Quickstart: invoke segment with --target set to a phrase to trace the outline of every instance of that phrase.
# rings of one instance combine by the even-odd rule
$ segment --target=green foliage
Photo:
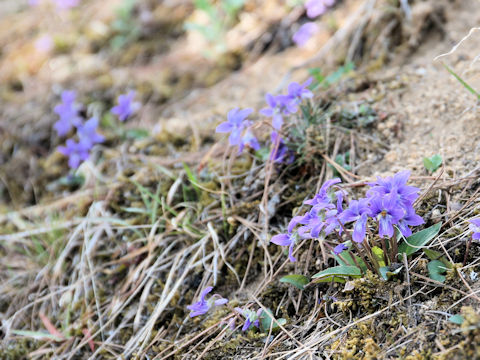
[[[477,100],[480,100],[480,93],[478,92],[472,87],[464,80],[449,67],[445,64],[443,64],[447,71],[457,79],[470,93],[477,97]]]
[[[439,233],[442,223],[440,222],[426,229],[420,231],[416,233],[405,239],[405,241],[401,243],[398,249],[398,253],[404,253],[408,256],[418,251],[430,241]]]
[[[112,28],[116,35],[111,39],[110,44],[113,50],[117,51],[121,49],[128,44],[133,42],[137,40],[140,35],[140,27],[137,21],[133,15],[133,11],[136,4],[136,0],[124,0],[121,6],[117,8],[116,13],[117,17],[112,24]]]
[[[346,282],[345,278],[350,278],[348,277],[357,278],[363,274],[360,268],[356,266],[341,265],[339,266],[332,267],[322,271],[312,276],[313,282],[317,283],[322,282],[330,282],[332,281],[342,283]]]
[[[260,327],[263,332],[267,332],[270,330],[270,326],[273,330],[279,328],[279,325],[283,326],[287,323],[286,319],[282,318],[275,320],[274,316],[270,309],[265,310],[267,311],[263,310],[262,312],[259,319]]]
[[[345,76],[354,70],[354,62],[349,62],[344,65],[339,67],[336,71],[326,76],[322,72],[320,68],[312,68],[308,70],[309,74],[314,78],[314,83],[310,87],[312,91],[319,89],[321,87],[325,89],[338,82]]]
[[[385,280],[389,280],[397,276],[403,268],[404,267],[399,267],[395,269],[393,269],[389,266],[384,266],[379,268],[380,276]]]
[[[433,260],[428,263],[427,267],[429,272],[429,277],[432,279],[443,283],[445,280],[445,276],[443,275],[447,270],[447,269],[443,263],[439,260]]]
[[[335,163],[336,163],[346,170],[349,171],[351,170],[351,166],[349,165],[350,157],[350,152],[348,151],[343,154],[338,154],[335,158]],[[333,165],[329,164],[326,166],[328,166],[332,169],[334,178],[335,177],[342,177],[340,173],[338,171]]]
[[[340,265],[347,265],[356,266],[358,265],[362,271],[362,273],[366,272],[368,268],[367,267],[365,263],[360,257],[356,255],[354,255],[353,259],[351,254],[345,251],[341,254],[341,258],[337,255],[334,254],[334,257]]]
[[[216,2],[212,0],[195,0],[194,4],[197,9],[204,12],[207,16],[209,21],[206,25],[189,22],[185,24],[185,29],[188,31],[197,31],[209,42],[213,49],[213,54],[211,50],[206,50],[204,55],[208,57],[216,53],[221,53],[226,50],[225,35],[228,29],[233,23],[238,13],[242,8],[246,0],[223,0]]]
[[[288,283],[296,287],[301,290],[304,290],[305,285],[309,284],[309,280],[306,276],[297,274],[291,274],[293,275],[288,275],[281,278],[279,282]]]
[[[431,173],[433,173],[441,166],[442,162],[442,158],[440,155],[436,154],[430,158],[424,157],[423,160],[424,166],[427,171]]]
[[[421,249],[430,260],[438,260],[442,262],[445,266],[446,268],[451,269],[453,268],[453,264],[441,253],[437,251],[426,248],[425,249]]]
[[[457,315],[453,315],[448,318],[448,321],[453,323],[455,324],[462,325],[464,321],[464,319],[462,315],[458,314]]]
[[[125,132],[125,136],[127,139],[131,139],[135,140],[147,138],[149,136],[149,132],[147,129],[135,128],[133,129],[127,129]]]

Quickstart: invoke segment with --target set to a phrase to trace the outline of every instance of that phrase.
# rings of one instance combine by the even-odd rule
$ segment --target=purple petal
[[[355,222],[354,227],[354,229],[352,237],[355,242],[360,243],[362,242],[365,237],[366,231],[367,214],[365,213],[361,215],[361,217]]]
[[[274,236],[273,236],[270,241],[271,242],[277,245],[282,246],[287,246],[291,245],[292,241],[291,236],[287,234],[279,234]]]
[[[288,256],[290,261],[292,262],[296,262],[296,258],[294,257],[293,256],[293,248],[295,244],[293,241],[292,241],[289,247]]]
[[[222,299],[215,300],[214,303],[215,306],[220,306],[225,304],[228,303],[229,300],[224,298],[220,298]]]
[[[233,128],[233,126],[231,123],[227,122],[222,122],[224,123],[219,124],[216,129],[216,133],[224,133],[231,132]]]
[[[393,226],[391,222],[391,216],[388,215],[384,217],[382,216],[379,220],[379,236],[384,238],[385,234],[390,239],[393,235],[394,231]]]

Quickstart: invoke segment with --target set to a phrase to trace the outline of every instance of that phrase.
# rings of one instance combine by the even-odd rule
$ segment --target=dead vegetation
[[[148,126],[158,111],[173,119],[146,136],[119,139],[115,135],[94,154],[94,161],[81,168],[86,180],[79,186],[56,181],[66,169],[64,160],[52,150],[56,144],[51,133],[52,118],[44,116],[32,130],[32,112],[48,114],[55,97],[35,102],[27,89],[30,77],[19,77],[5,65],[12,53],[1,60],[2,98],[9,102],[0,112],[2,144],[0,169],[2,208],[0,219],[0,358],[116,359],[120,358],[157,359],[288,359],[459,359],[480,357],[479,280],[480,246],[469,241],[467,220],[479,214],[479,168],[473,161],[453,170],[445,167],[430,177],[418,169],[413,179],[423,192],[416,206],[428,225],[442,221],[442,231],[428,247],[442,253],[454,266],[443,283],[430,279],[424,255],[413,256],[396,280],[385,282],[372,273],[345,286],[337,284],[309,285],[303,292],[278,281],[283,274],[312,274],[334,264],[334,259],[325,258],[316,241],[308,240],[296,247],[298,262],[292,265],[277,246],[269,244],[269,238],[284,229],[289,218],[300,210],[304,199],[313,196],[324,180],[339,174],[349,192],[360,192],[374,174],[385,171],[381,164],[404,140],[411,124],[388,106],[390,96],[400,97],[409,87],[408,79],[389,74],[384,64],[405,63],[424,43],[449,39],[445,19],[451,11],[465,11],[465,3],[418,1],[340,1],[332,16],[351,14],[344,28],[340,27],[319,51],[308,53],[299,67],[297,61],[281,69],[291,69],[290,76],[325,59],[330,49],[337,48],[336,59],[352,59],[358,64],[356,72],[318,93],[307,113],[314,121],[295,137],[297,160],[289,165],[278,165],[249,154],[240,156],[213,140],[212,130],[220,116],[211,117],[212,108],[194,115],[204,98],[226,97],[230,71],[239,68],[239,62],[206,61],[202,56],[183,63],[189,54],[181,53],[185,43],[176,24],[193,11],[190,5],[180,4],[171,19],[159,8],[153,12],[161,19],[145,25],[139,42],[119,58],[109,52],[104,59],[109,66],[131,66],[135,85],[145,89],[146,109],[139,125]],[[275,13],[249,36],[233,31],[242,52],[240,76],[256,78],[248,71],[264,59],[274,61],[290,48],[288,27],[303,15],[294,13],[281,22],[283,13]],[[250,331],[242,334],[240,317],[230,309],[245,305],[272,309],[276,318],[287,318],[287,325],[268,333]],[[215,286],[215,291],[230,299],[230,305],[200,318],[189,319],[187,308],[207,285]],[[117,90],[129,82],[111,78],[113,69],[104,76],[77,80],[85,94],[97,94],[112,86]],[[264,7],[248,0],[247,8],[258,21],[276,2],[262,2]],[[173,32],[163,48],[150,38],[166,27]],[[107,109],[115,92],[109,90],[94,102]],[[9,124],[15,103],[21,103],[21,118],[17,124]],[[191,115],[204,120],[201,124],[178,125]],[[43,78],[41,68],[38,89],[47,89],[53,81]],[[173,73],[152,79],[151,75],[162,66]],[[102,49],[108,37],[88,42],[95,49]],[[69,73],[66,83],[74,84],[81,71]],[[449,319],[460,313],[465,320],[460,326]],[[254,92],[251,102],[260,108],[261,96]],[[237,320],[234,332],[226,324],[236,316]],[[78,49],[63,50],[75,59]],[[190,88],[208,85],[212,87],[194,92]],[[208,78],[209,71],[222,73]]]

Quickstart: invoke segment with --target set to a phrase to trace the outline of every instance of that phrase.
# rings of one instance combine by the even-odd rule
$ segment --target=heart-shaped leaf
[[[265,332],[270,330],[271,326],[273,331],[275,329],[278,328],[280,324],[282,326],[286,324],[287,320],[283,318],[277,319],[275,322],[273,314],[270,309],[269,309],[262,311],[262,312],[260,316],[260,324],[261,330]]]
[[[445,280],[445,276],[443,275],[447,270],[447,269],[443,263],[439,260],[434,260],[429,262],[427,266],[429,273],[430,278],[432,279],[443,283]]]

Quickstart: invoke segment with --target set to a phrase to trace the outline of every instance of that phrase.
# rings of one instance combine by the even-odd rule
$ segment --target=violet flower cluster
[[[57,115],[61,118],[54,124],[54,127],[60,137],[64,137],[76,129],[76,136],[78,140],[71,138],[67,139],[65,146],[59,146],[58,151],[69,158],[68,163],[69,167],[73,169],[77,169],[81,163],[89,158],[90,151],[95,144],[102,143],[106,138],[97,132],[99,121],[95,116],[84,122],[79,113],[81,105],[75,102],[77,94],[73,91],[64,91],[61,96],[63,102],[56,106],[54,110]]]
[[[303,202],[312,208],[303,216],[295,216],[290,222],[286,233],[273,236],[271,242],[281,246],[289,246],[289,258],[292,262],[296,261],[292,254],[295,243],[298,239],[323,238],[334,232],[341,236],[346,224],[353,223],[352,240],[357,243],[363,242],[366,236],[369,218],[373,224],[377,224],[379,238],[393,238],[396,227],[403,236],[407,237],[412,234],[411,226],[417,226],[424,223],[423,219],[415,213],[413,205],[418,196],[419,189],[406,184],[410,175],[410,171],[402,171],[391,177],[382,178],[378,177],[376,182],[368,184],[370,188],[367,192],[367,197],[356,200],[351,200],[346,208],[343,207],[346,193],[342,190],[332,190],[332,186],[341,182],[338,178],[326,181],[314,198]],[[348,248],[346,244],[342,242],[333,249],[335,255],[340,253]]]
[[[228,299],[223,298],[217,294],[212,295],[207,301],[206,296],[212,291],[213,287],[207,286],[201,293],[200,298],[201,299],[191,305],[187,306],[187,309],[191,310],[190,317],[194,317],[199,315],[203,315],[216,306],[220,306],[228,303]]]
[[[313,93],[308,88],[312,81],[311,77],[305,83],[301,84],[295,82],[289,83],[287,94],[274,95],[269,93],[266,96],[267,107],[261,109],[259,113],[263,115],[271,118],[273,129],[271,133],[272,151],[270,155],[270,160],[278,163],[283,162],[291,163],[293,160],[293,153],[286,145],[280,135],[281,130],[284,122],[284,118],[298,112],[299,106],[303,100],[313,97]],[[250,108],[244,109],[234,108],[228,112],[226,121],[218,125],[216,129],[216,133],[229,133],[229,144],[232,146],[238,146],[240,154],[246,146],[256,151],[260,149],[260,144],[252,130],[253,122],[247,119],[254,111]]]
[[[105,137],[97,132],[99,125],[99,119],[95,116],[86,121],[80,116],[80,110],[83,106],[76,102],[76,95],[75,91],[63,91],[61,95],[62,102],[54,108],[54,112],[59,116],[59,120],[55,122],[54,127],[59,137],[65,137],[71,133],[72,138],[67,139],[65,146],[59,146],[58,151],[69,158],[68,163],[69,167],[73,169],[77,169],[81,163],[87,160],[94,145],[104,142]],[[118,104],[111,109],[112,113],[118,116],[119,120],[123,122],[140,108],[140,103],[134,101],[135,93],[133,90],[128,93],[118,97]],[[72,134],[74,128],[77,134]]]

